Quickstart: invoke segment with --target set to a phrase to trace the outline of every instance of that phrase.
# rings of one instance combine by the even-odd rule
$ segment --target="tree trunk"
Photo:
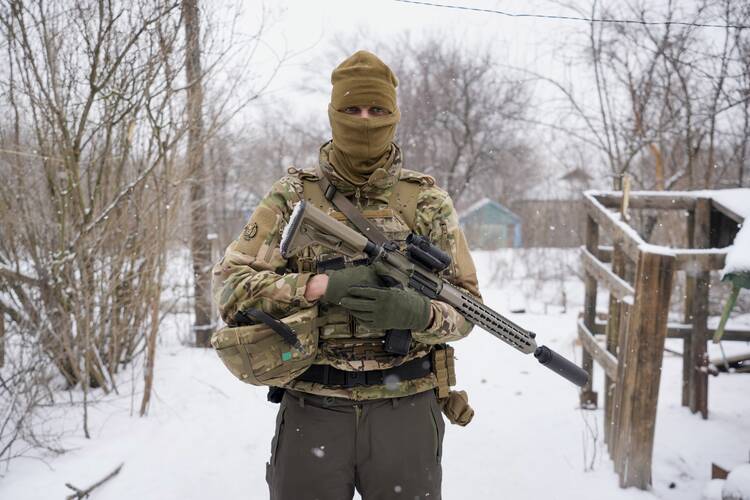
[[[194,310],[195,318],[194,329],[196,346],[207,346],[212,327],[211,321],[210,274],[211,262],[210,243],[207,238],[208,222],[208,210],[205,189],[204,145],[202,111],[203,94],[200,45],[200,22],[198,0],[183,0],[182,5],[186,44],[187,103],[189,124],[188,133],[187,166],[190,183],[191,249],[194,284]]]

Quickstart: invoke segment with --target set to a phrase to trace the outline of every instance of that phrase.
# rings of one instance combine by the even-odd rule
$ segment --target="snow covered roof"
[[[722,276],[731,273],[744,272],[750,272],[750,189],[744,188],[719,190],[711,192],[710,196],[714,202],[717,202],[725,208],[743,219],[743,223],[734,241],[727,254],[724,268],[722,271]]]
[[[719,205],[722,211],[726,213],[735,220],[742,220],[741,227],[726,255],[725,266],[722,272],[722,276],[730,273],[743,272],[750,272],[750,188],[737,188],[733,189],[711,190],[698,191],[699,195],[711,198],[714,204]]]
[[[520,217],[508,208],[497,202],[486,197],[484,197],[475,202],[460,214],[459,219],[463,220],[471,214],[486,207],[490,207],[493,209],[501,212],[514,221],[518,222],[520,221]]]
[[[716,203],[720,204],[725,209],[735,214],[745,220],[750,219],[750,188],[736,188],[732,189],[714,190],[701,191],[699,192],[704,193]]]

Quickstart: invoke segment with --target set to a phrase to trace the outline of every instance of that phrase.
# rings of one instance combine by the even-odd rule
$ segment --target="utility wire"
[[[603,23],[637,24],[644,25],[663,25],[665,26],[674,25],[707,28],[720,28],[749,29],[750,25],[721,24],[699,23],[695,23],[684,21],[649,21],[630,19],[619,19],[597,18],[556,15],[535,14],[525,13],[514,13],[483,8],[434,3],[422,1],[410,0],[394,0],[397,2],[424,6],[437,7],[478,12],[497,14],[509,17],[520,18],[536,18],[558,20],[581,21]]]

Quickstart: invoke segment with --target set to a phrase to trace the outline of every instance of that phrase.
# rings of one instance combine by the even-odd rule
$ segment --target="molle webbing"
[[[415,359],[393,368],[382,370],[358,371],[347,371],[338,369],[328,365],[314,365],[295,379],[301,381],[317,383],[327,386],[354,387],[359,386],[367,386],[388,384],[391,378],[394,382],[417,379],[425,377],[431,373],[431,363],[429,357]]]
[[[415,232],[416,214],[418,197],[421,186],[419,183],[411,182],[401,179],[395,184],[389,201],[389,206],[399,212],[403,218],[405,222],[412,232]]]
[[[411,231],[415,230],[417,204],[420,191],[422,187],[420,183],[400,179],[395,183],[388,202],[388,206],[400,214]],[[335,205],[326,196],[324,190],[327,188],[322,188],[321,183],[306,179],[303,179],[303,197],[319,208],[325,210],[327,206]],[[318,166],[314,174],[319,178],[327,180]]]
[[[437,387],[438,399],[448,398],[450,387],[456,384],[456,379],[454,361],[454,349],[446,345],[441,346],[436,346],[432,353],[432,357],[433,371],[436,376],[438,385]]]

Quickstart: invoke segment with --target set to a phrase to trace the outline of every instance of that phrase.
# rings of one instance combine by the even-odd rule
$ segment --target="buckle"
[[[334,196],[336,192],[336,187],[332,185],[334,184],[329,184],[324,193],[324,197],[329,201],[331,201]]]
[[[366,376],[367,372],[351,371],[345,371],[345,382],[343,386],[348,388],[357,386],[366,385]]]

